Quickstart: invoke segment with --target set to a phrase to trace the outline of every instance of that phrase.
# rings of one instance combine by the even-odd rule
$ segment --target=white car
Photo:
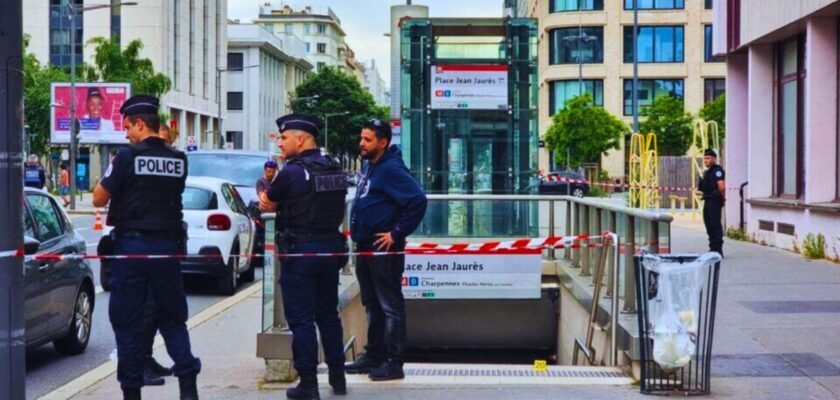
[[[195,274],[208,275],[216,278],[218,291],[226,295],[235,294],[238,282],[252,282],[255,277],[250,255],[255,254],[256,230],[254,223],[247,214],[246,206],[235,186],[230,181],[209,177],[188,176],[182,198],[183,212],[183,221],[188,224],[187,254],[193,255],[182,260],[181,266],[183,274]],[[110,267],[107,262],[103,262],[101,268],[101,280],[103,289],[109,290]],[[107,235],[112,227],[106,227],[103,235]],[[195,257],[195,255],[206,255],[210,257]]]
[[[188,257],[182,261],[182,271],[186,274],[205,274],[217,277],[217,288],[221,293],[229,295],[235,293],[238,281],[251,282],[255,279],[250,255],[254,254],[256,231],[255,224],[247,214],[247,208],[233,183],[216,178],[188,176],[182,199],[184,219],[188,226],[187,254],[213,255],[213,257]]]

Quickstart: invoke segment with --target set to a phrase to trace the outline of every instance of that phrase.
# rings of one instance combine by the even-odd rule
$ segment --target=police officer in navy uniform
[[[704,223],[709,239],[709,249],[713,252],[717,252],[723,256],[722,247],[723,242],[722,213],[722,208],[725,202],[725,172],[717,163],[717,153],[711,149],[706,149],[704,153],[704,164],[707,169],[704,174],[699,183],[699,189],[702,193],[703,201],[704,199],[703,214]]]
[[[111,201],[107,219],[113,224],[114,253],[121,255],[183,255],[185,235],[182,223],[182,198],[187,172],[187,160],[185,155],[169,146],[159,137],[158,99],[153,96],[131,96],[120,109],[131,146],[120,150],[94,191],[93,205],[101,208]],[[162,259],[119,259],[112,261],[111,291],[109,314],[117,342],[118,360],[117,378],[123,391],[124,399],[140,399],[143,382],[144,358],[143,350],[144,311],[147,295],[152,294],[158,307],[158,325],[170,357],[174,360],[173,372],[179,379],[181,399],[198,400],[196,378],[201,368],[200,360],[192,355],[186,323],[188,314],[179,258]]]
[[[321,122],[316,118],[304,115],[290,114],[276,120],[281,135],[279,145],[286,162],[285,167],[279,171],[265,196],[261,196],[260,209],[265,212],[277,211],[275,242],[278,254],[305,253],[344,253],[348,250],[346,240],[339,230],[344,217],[347,188],[346,178],[341,168],[332,158],[322,155],[317,145],[317,139],[320,135]],[[338,313],[339,270],[347,263],[347,256],[281,257],[280,285],[286,319],[293,334],[292,346],[294,366],[301,378],[298,386],[287,390],[287,399],[319,399],[316,369],[318,362],[318,339],[315,328],[317,324],[329,371],[329,382],[335,395],[346,395],[342,326]]]
[[[44,169],[39,162],[38,156],[32,153],[28,158],[27,162],[24,168],[24,186],[40,189],[44,188],[46,181]]]

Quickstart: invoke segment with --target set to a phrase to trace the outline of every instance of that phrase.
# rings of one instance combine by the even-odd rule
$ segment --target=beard
[[[362,159],[369,160],[376,158],[376,154],[374,152],[370,151],[360,151],[360,156]]]

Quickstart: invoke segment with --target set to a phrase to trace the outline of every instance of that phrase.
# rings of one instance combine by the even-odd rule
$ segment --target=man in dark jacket
[[[364,125],[361,133],[360,148],[361,156],[367,161],[362,170],[362,177],[358,186],[351,216],[351,233],[358,251],[387,251],[398,252],[404,250],[407,237],[417,228],[424,216],[427,205],[426,196],[404,163],[399,148],[389,147],[392,136],[390,125],[374,119]],[[373,381],[403,379],[403,354],[406,337],[406,316],[401,284],[405,261],[404,255],[394,255],[358,257],[356,272],[360,287],[362,302],[366,309],[369,327],[366,353],[353,363],[345,366],[346,373],[368,373]]]

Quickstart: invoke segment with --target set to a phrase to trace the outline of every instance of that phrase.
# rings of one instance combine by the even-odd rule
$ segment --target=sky
[[[297,10],[309,5],[315,8],[327,6],[333,10],[341,21],[342,27],[347,35],[346,40],[355,53],[357,59],[369,65],[371,60],[375,58],[377,67],[387,86],[390,86],[390,39],[382,35],[390,30],[390,6],[406,4],[404,0],[273,0],[228,0],[228,19],[239,19],[241,23],[247,23],[258,17],[260,4],[270,1],[273,8],[279,8],[286,4]],[[502,0],[414,0],[411,4],[428,6],[430,17],[491,17],[498,18],[502,16]]]

